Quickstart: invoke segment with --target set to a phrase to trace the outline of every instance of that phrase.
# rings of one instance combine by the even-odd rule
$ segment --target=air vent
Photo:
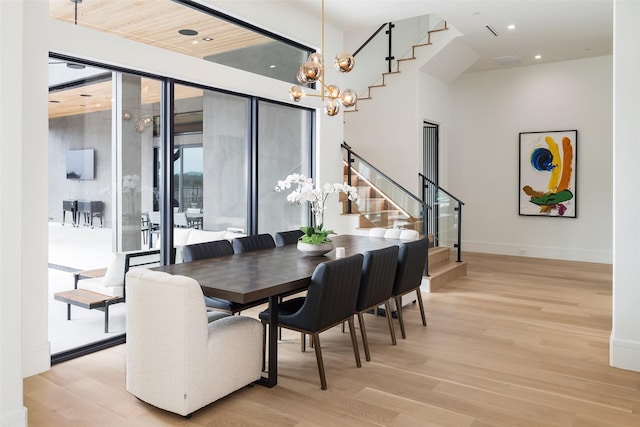
[[[498,37],[498,33],[491,27],[492,26],[486,25],[486,28],[496,37]]]
[[[516,55],[511,55],[513,56],[507,56],[492,58],[492,60],[502,66],[510,66],[520,65],[524,64],[520,57]]]

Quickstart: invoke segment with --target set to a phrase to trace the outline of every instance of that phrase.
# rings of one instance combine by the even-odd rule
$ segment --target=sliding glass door
[[[274,233],[280,231],[295,229],[308,224],[308,209],[292,208],[286,200],[286,194],[275,192],[274,188],[279,180],[284,180],[287,175],[297,173],[311,176],[312,130],[313,113],[308,110],[297,109],[289,106],[264,101],[260,101],[258,105],[257,182],[258,230],[263,233]]]
[[[74,272],[102,269],[108,266],[113,252],[139,250],[149,246],[149,226],[147,212],[153,209],[155,195],[161,197],[154,188],[155,177],[153,127],[154,117],[158,115],[162,81],[52,57],[49,62],[50,78],[49,105],[49,333],[52,354],[60,354],[105,340],[116,340],[125,334],[125,304],[117,304],[110,307],[108,332],[104,329],[105,317],[104,312],[72,306],[67,313],[67,304],[54,299],[54,294],[74,289]],[[96,276],[92,281],[100,285],[100,272],[86,274]]]
[[[288,209],[285,196],[273,190],[278,180],[291,173],[312,174],[313,111],[241,95],[172,81],[88,64],[62,57],[50,58],[49,122],[50,334],[52,354],[74,352],[78,347],[99,345],[105,340],[124,343],[126,303],[110,306],[108,333],[104,331],[104,312],[71,306],[71,320],[66,317],[66,304],[53,298],[55,292],[74,289],[74,272],[108,267],[113,253],[158,248],[166,256],[185,243],[176,237],[191,232],[177,228],[227,232],[226,236],[275,232],[299,227],[308,223],[307,209]],[[170,123],[162,122],[166,111],[171,111]],[[175,262],[171,256],[162,257],[168,262]]]

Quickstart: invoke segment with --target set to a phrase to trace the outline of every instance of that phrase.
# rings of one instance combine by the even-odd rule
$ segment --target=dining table
[[[279,247],[184,263],[161,266],[152,269],[175,275],[180,275],[192,278],[200,284],[203,294],[211,297],[222,298],[233,302],[245,304],[267,300],[269,309],[268,360],[268,369],[258,383],[270,387],[277,385],[277,332],[278,318],[277,314],[280,297],[304,290],[308,287],[315,268],[323,262],[336,259],[336,248],[344,248],[344,256],[350,256],[355,254],[401,244],[401,240],[380,238],[358,235],[339,235],[331,237],[335,249],[322,256],[307,256],[297,250],[296,244]]]

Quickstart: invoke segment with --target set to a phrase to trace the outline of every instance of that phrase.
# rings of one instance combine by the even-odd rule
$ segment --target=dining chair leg
[[[266,372],[266,335],[267,337],[266,330],[267,326],[266,322],[262,322],[263,327],[263,331],[262,352],[262,372]]]
[[[392,319],[392,314],[391,312],[389,300],[385,300],[385,305],[386,317],[388,322],[392,343],[393,345],[397,345],[396,337],[395,334],[395,330]]]
[[[301,332],[301,352],[305,352],[306,350],[306,334]]]
[[[395,299],[396,307],[396,311],[400,326],[401,330],[401,335],[403,339],[406,339],[405,327],[404,324],[402,312],[401,301],[402,296],[396,296]]]
[[[353,347],[354,351],[354,354],[356,362],[356,366],[359,368],[361,367],[361,363],[357,341],[356,335],[355,331],[354,316],[350,316],[348,320],[349,328]]]
[[[312,333],[312,339],[314,343],[316,357],[322,390],[326,390],[327,388],[325,373],[322,356],[320,343],[319,338],[319,333]]]
[[[423,303],[421,295],[421,291],[420,288],[416,288],[417,299],[418,301],[422,319],[423,326],[427,326],[427,324],[425,312]]]
[[[368,342],[365,325],[364,322],[364,318],[363,313],[359,312],[358,315],[358,320],[360,328],[361,334],[362,339],[365,352],[365,357],[367,361],[371,361]]]

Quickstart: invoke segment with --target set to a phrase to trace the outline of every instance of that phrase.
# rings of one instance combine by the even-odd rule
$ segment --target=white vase
[[[319,244],[304,243],[299,240],[297,244],[297,249],[305,255],[308,256],[322,256],[334,249],[334,246],[332,242],[328,242]]]

